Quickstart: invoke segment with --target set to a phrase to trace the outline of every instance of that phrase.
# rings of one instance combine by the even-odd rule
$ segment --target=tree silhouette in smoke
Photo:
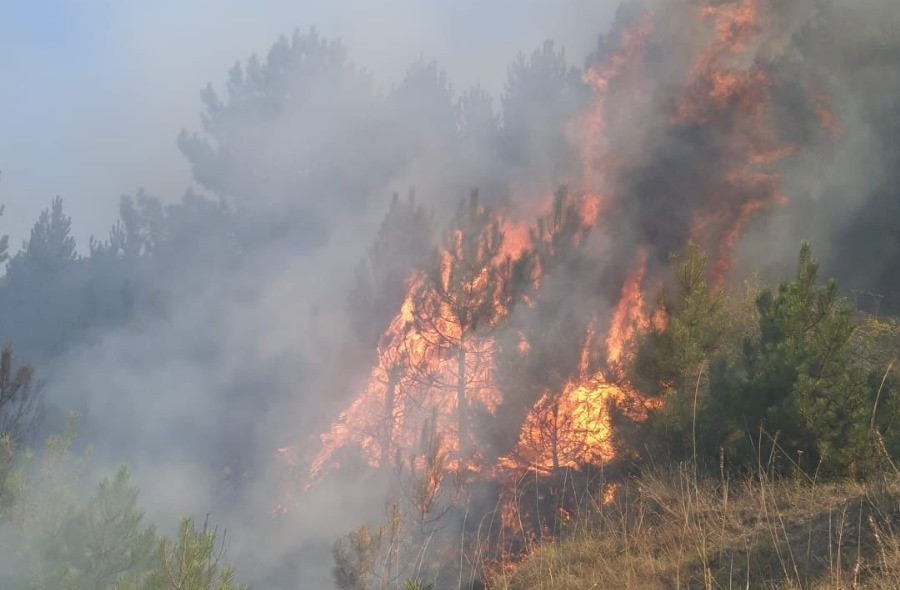
[[[457,436],[461,458],[470,459],[474,450],[470,425],[473,402],[478,399],[479,393],[493,386],[491,379],[493,358],[491,344],[481,336],[501,317],[500,297],[501,283],[494,265],[501,253],[503,235],[497,215],[481,204],[476,192],[460,205],[453,223],[426,268],[425,279],[413,297],[416,304],[415,323],[435,358],[455,360],[455,368],[447,375],[438,377],[434,387],[451,389],[455,395]]]

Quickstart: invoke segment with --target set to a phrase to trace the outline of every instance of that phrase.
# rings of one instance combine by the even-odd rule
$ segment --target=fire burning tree
[[[641,331],[665,328],[664,313],[651,313],[645,302],[646,287],[662,280],[660,261],[692,240],[713,254],[710,285],[717,287],[726,279],[742,229],[756,215],[784,201],[778,167],[797,147],[781,141],[775,130],[772,92],[780,83],[756,57],[778,37],[769,0],[698,3],[689,31],[665,29],[666,15],[632,3],[619,11],[619,26],[602,42],[583,80],[594,95],[566,131],[582,156],[575,179],[540,206],[546,213],[533,225],[514,222],[508,210],[490,208],[475,194],[461,203],[434,253],[407,280],[404,301],[378,342],[368,383],[321,438],[321,446],[309,464],[307,486],[338,466],[347,453],[358,453],[371,468],[424,473],[433,497],[444,478],[435,469],[451,474],[458,485],[494,481],[500,488],[513,485],[526,473],[549,477],[561,470],[577,471],[623,458],[614,442],[610,408],[634,421],[642,421],[664,401],[646,399],[627,382],[625,369]],[[672,69],[666,81],[655,80],[646,74],[650,67]],[[690,152],[690,163],[672,154]]]
[[[472,412],[480,408],[491,413],[496,409],[499,397],[493,378],[493,342],[489,334],[506,312],[501,275],[504,237],[499,219],[480,203],[476,193],[460,206],[451,230],[447,232],[441,246],[436,252],[422,281],[414,290],[414,326],[425,342],[425,357],[431,359],[431,368],[425,369],[429,388],[450,392],[449,404],[456,416],[455,431],[447,433],[457,440],[457,455],[468,466],[474,458],[476,445],[469,427]]]
[[[325,445],[314,461],[311,474],[314,478],[330,460],[336,450],[352,441],[358,444],[372,466],[399,465],[405,458],[403,453],[414,452],[422,425],[429,419],[435,419],[435,427],[452,459],[450,464],[455,468],[476,469],[478,464],[477,448],[470,427],[473,412],[495,412],[500,397],[493,376],[494,343],[491,333],[507,310],[502,278],[510,264],[503,250],[504,236],[499,217],[481,204],[476,193],[458,209],[454,224],[430,259],[427,269],[416,273],[409,281],[406,300],[378,345],[378,361],[365,392],[340,418],[323,439]]]

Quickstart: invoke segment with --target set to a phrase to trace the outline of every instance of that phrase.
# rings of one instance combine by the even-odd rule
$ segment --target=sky
[[[549,37],[565,47],[572,65],[580,65],[608,25],[618,0],[380,0],[44,0],[3,0],[0,4],[0,174],[0,202],[5,208],[0,231],[9,235],[15,252],[40,212],[59,194],[73,220],[73,231],[83,251],[91,234],[102,239],[115,219],[119,196],[142,188],[165,199],[176,199],[191,185],[190,170],[175,145],[179,130],[199,128],[200,92],[208,81],[220,89],[230,67],[254,53],[263,56],[279,36],[314,27],[326,37],[339,37],[347,44],[352,61],[372,72],[378,84],[386,89],[398,81],[410,63],[419,58],[438,60],[458,89],[479,83],[497,96],[501,90],[507,66],[519,50],[528,53]]]

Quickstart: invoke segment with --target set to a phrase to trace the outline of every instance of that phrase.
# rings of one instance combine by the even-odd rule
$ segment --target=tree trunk
[[[471,451],[469,438],[467,413],[468,405],[466,397],[466,359],[465,344],[464,340],[460,339],[459,346],[457,353],[457,364],[458,362],[456,391],[457,401],[457,433],[459,444],[459,451],[461,459],[465,461],[471,458]]]
[[[389,374],[386,389],[384,408],[384,424],[381,445],[381,468],[387,468],[391,463],[391,452],[393,448],[393,442],[394,420],[393,415],[398,377],[398,372],[396,368],[392,368]]]
[[[558,400],[553,403],[552,421],[553,420],[551,432],[552,432],[552,465],[554,473],[559,470],[559,440],[560,434],[559,427],[560,429],[559,420],[559,402]]]

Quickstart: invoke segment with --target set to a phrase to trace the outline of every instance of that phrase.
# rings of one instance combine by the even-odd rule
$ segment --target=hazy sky
[[[174,142],[181,127],[197,128],[200,90],[209,80],[219,87],[231,65],[255,52],[264,55],[278,36],[315,26],[324,36],[343,38],[354,61],[372,71],[381,85],[390,86],[418,56],[437,59],[457,86],[480,83],[496,93],[501,89],[506,67],[518,50],[529,52],[548,37],[566,46],[571,62],[579,65],[607,25],[618,0],[345,0],[3,0],[0,4],[0,68],[4,76],[0,92],[0,202],[7,207],[0,230],[9,234],[16,250],[38,214],[59,193],[71,215],[81,249],[91,233],[103,238],[115,216],[118,197],[142,187],[166,199],[180,196],[189,184],[189,171]]]

